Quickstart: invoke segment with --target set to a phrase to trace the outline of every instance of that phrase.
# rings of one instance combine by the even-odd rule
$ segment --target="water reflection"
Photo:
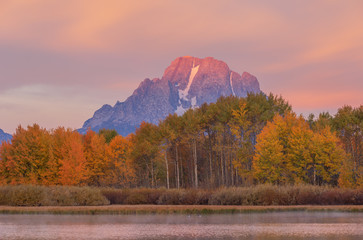
[[[113,215],[0,215],[0,239],[292,239],[338,239],[363,239],[363,213],[331,213],[287,212],[284,213],[266,213],[206,215]]]

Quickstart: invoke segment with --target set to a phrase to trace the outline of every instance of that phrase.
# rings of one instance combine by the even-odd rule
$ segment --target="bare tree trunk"
[[[151,176],[152,178],[151,187],[154,188],[154,169],[153,162],[151,162]]]
[[[234,154],[233,148],[231,145],[230,158],[230,167],[231,181],[233,187],[234,184],[234,168],[233,164]]]
[[[313,185],[316,185],[316,170],[314,165],[313,179]]]
[[[165,154],[165,161],[166,169],[166,173],[167,177],[166,175],[167,179],[167,189],[171,188],[170,187],[169,178],[169,170],[168,166],[167,153],[167,149],[166,147]]]
[[[194,187],[195,186],[194,169],[194,142],[192,141],[191,145],[190,143],[191,157],[192,161],[188,161],[187,160],[188,166],[189,164],[188,169],[191,169],[191,171],[187,171],[188,173],[189,185]]]
[[[210,176],[209,181],[210,187],[213,183],[213,179],[212,170],[212,154],[210,149],[209,156],[209,168]]]
[[[225,181],[224,183],[224,171],[223,156],[223,151],[221,146],[220,157],[221,173],[221,185],[224,185]]]
[[[213,155],[212,150],[213,152],[211,141],[211,136],[209,128],[207,132],[208,134],[208,142],[209,152],[208,150],[209,154],[209,185],[211,188],[214,183],[212,167],[212,153]]]
[[[146,164],[146,173],[147,174],[143,175],[143,180],[142,178],[141,184],[146,187],[151,187],[150,182],[150,165],[148,164]]]
[[[235,172],[235,183],[237,187],[238,184],[238,167],[236,167]]]
[[[177,170],[176,179],[177,177],[176,181],[177,189],[181,188],[180,187],[180,181],[179,170],[179,166],[178,151],[178,147],[176,144],[176,172]]]
[[[234,186],[234,175],[233,162],[232,164],[233,160],[233,156],[232,147],[231,145],[230,156],[230,169],[231,181],[231,185]]]
[[[227,161],[226,150],[227,149],[223,148],[223,163],[224,179],[224,185],[228,186],[228,174],[227,163],[226,163]]]
[[[197,154],[196,141],[197,140],[193,139],[194,152],[193,156],[194,154],[194,166],[195,182],[194,180],[195,184],[195,187],[198,188],[198,176],[197,161]]]
[[[181,184],[180,186],[183,187],[185,187],[184,178],[184,173],[183,162],[183,158],[180,158],[180,170]]]

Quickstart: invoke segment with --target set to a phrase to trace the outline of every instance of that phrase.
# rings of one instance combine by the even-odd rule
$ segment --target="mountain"
[[[2,141],[10,141],[12,139],[12,135],[9,134],[4,132],[1,128],[0,131],[0,145]]]
[[[245,97],[248,92],[260,92],[259,84],[255,76],[245,72],[241,75],[229,69],[228,65],[222,61],[209,57],[203,59],[186,56],[175,59],[165,71],[161,79],[157,78],[151,79],[145,79],[127,100],[123,102],[117,102],[113,107],[109,105],[104,105],[94,113],[93,117],[87,120],[78,132],[85,133],[89,127],[95,131],[103,128],[114,129],[124,136],[135,131],[142,121],[145,121],[157,124],[161,120],[171,113],[176,113],[180,115],[188,109],[200,106],[204,103],[208,103],[215,102],[221,95],[226,96],[233,95],[241,97]]]

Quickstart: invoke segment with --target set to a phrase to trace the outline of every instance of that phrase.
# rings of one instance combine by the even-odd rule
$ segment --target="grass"
[[[233,206],[199,205],[109,205],[107,206],[54,206],[30,207],[0,206],[0,214],[86,214],[90,215],[101,214],[213,214],[236,213],[261,213],[272,212],[303,211],[314,212],[318,211],[351,212],[363,212],[363,205],[355,206],[338,206],[334,205],[326,206],[307,205],[285,206]]]

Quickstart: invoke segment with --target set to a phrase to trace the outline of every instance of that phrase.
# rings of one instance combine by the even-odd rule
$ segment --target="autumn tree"
[[[315,133],[310,129],[308,124],[301,116],[297,117],[292,113],[286,113],[284,117],[276,115],[271,123],[270,121],[258,136],[256,148],[256,153],[253,164],[254,171],[254,175],[259,182],[268,182],[277,184],[303,182],[314,184],[329,184],[336,185],[340,166],[345,157],[344,151],[339,146],[337,138],[327,125]]]
[[[204,104],[198,108],[188,110],[182,115],[170,114],[157,125],[143,122],[135,132],[126,138],[119,136],[115,130],[102,129],[97,133],[90,131],[83,135],[69,129],[60,128],[50,131],[41,128],[37,125],[30,126],[26,129],[19,127],[11,143],[3,143],[0,148],[0,184],[18,184],[22,183],[76,185],[127,187],[133,186],[178,188],[201,187],[213,188],[223,186],[252,185],[254,181],[281,184],[306,183],[318,185],[326,184],[337,185],[338,177],[340,186],[355,187],[362,186],[362,107],[354,108],[347,106],[340,109],[334,117],[327,113],[321,113],[316,120],[312,114],[307,120],[292,113],[291,107],[283,98],[272,94],[266,95],[262,93],[249,93],[244,99],[232,96],[220,97],[216,103]]]
[[[191,159],[193,159],[191,164],[192,168],[192,176],[193,181],[192,181],[195,188],[198,188],[199,179],[198,178],[198,157],[197,144],[198,144],[201,132],[201,117],[196,110],[192,109],[189,109],[188,111],[184,113],[182,119],[184,126],[184,131],[185,141],[187,141],[191,149],[192,157]]]
[[[233,160],[233,164],[236,170],[239,175],[243,180],[243,184],[247,183],[252,184],[252,160],[254,153],[253,143],[250,140],[252,128],[251,126],[252,124],[247,115],[246,102],[244,99],[241,99],[238,108],[232,110],[232,118],[228,124],[235,139],[233,142],[235,147],[237,151],[237,157]]]
[[[51,139],[48,131],[35,124],[32,126],[28,126],[26,130],[20,126],[17,128],[12,140],[11,144],[5,144],[2,148],[1,155],[4,167],[3,170],[8,177],[7,182],[14,184],[28,183],[35,184],[54,184],[56,180],[53,174],[56,170],[48,163],[52,161],[52,154],[50,150]]]
[[[258,181],[263,183],[267,182],[280,184],[286,182],[288,177],[284,155],[284,148],[283,143],[280,139],[281,131],[281,127],[277,127],[283,125],[283,120],[281,116],[277,115],[272,122],[268,122],[260,134],[257,136],[256,153],[253,160],[253,171],[254,176]]]
[[[314,184],[326,184],[337,185],[339,175],[342,165],[346,158],[346,154],[339,144],[339,140],[334,132],[332,132],[329,126],[325,126],[325,127],[314,134],[313,142],[313,149],[316,165],[316,175],[314,171]]]
[[[117,135],[118,137],[118,134],[116,130],[112,129],[108,129],[102,128],[104,129],[100,129],[98,133],[99,135],[104,137],[105,139],[105,141],[108,145],[112,140],[112,139],[116,137]]]
[[[163,167],[162,160],[160,143],[161,141],[160,136],[156,125],[150,123],[142,122],[139,128],[136,129],[135,134],[131,136],[131,140],[133,148],[131,154],[134,162],[139,186],[152,187],[156,187],[158,180],[161,180],[160,174],[162,174],[162,165]]]
[[[282,116],[286,113],[291,112],[291,106],[280,96],[276,96],[272,94],[266,95],[262,93],[254,94],[256,93],[249,93],[246,98],[239,98],[239,107],[232,110],[232,117],[228,124],[230,126],[232,134],[235,139],[234,141],[237,151],[237,156],[234,160],[233,163],[239,175],[242,179],[242,184],[252,185],[252,167],[253,157],[255,153],[255,147],[257,139],[257,135],[261,132],[266,123],[271,120],[277,114]]]
[[[177,118],[177,115],[171,115],[171,114],[165,118],[162,122],[161,120],[158,127],[159,135],[160,133],[161,147],[164,155],[164,159],[166,174],[166,186],[168,190],[170,187],[170,179],[171,173],[170,164],[172,152],[170,151],[176,141],[176,129],[171,126],[170,123],[174,121],[170,120],[173,118]],[[179,179],[179,175],[175,178]],[[179,188],[179,185],[177,185],[177,188]],[[179,168],[178,171],[179,173]]]
[[[291,107],[287,101],[280,96],[276,96],[271,93],[268,96],[263,93],[248,93],[246,100],[246,105],[245,107],[247,111],[247,116],[251,123],[250,135],[250,139],[252,146],[256,145],[257,136],[262,130],[268,121],[271,121],[276,114],[282,116],[286,113],[291,113]]]
[[[175,114],[170,114],[158,125],[160,126],[159,130],[161,134],[161,140],[165,145],[165,151],[169,150],[171,158],[174,159],[173,166],[174,164],[174,179],[175,187],[179,189],[181,186],[181,179],[182,165],[180,159],[180,148],[183,130],[184,126],[182,122],[180,117]],[[168,159],[166,159],[167,171],[167,176],[170,175],[172,171],[169,171]],[[163,153],[167,155],[167,152]]]
[[[127,138],[123,137],[120,135],[114,137],[106,148],[107,154],[107,159],[106,157],[107,164],[105,173],[105,177],[103,180],[105,184],[102,185],[127,187],[131,187],[135,181],[135,170],[133,161],[131,157],[131,148],[132,150],[131,141]]]
[[[3,142],[0,146],[0,184],[15,184],[17,183],[18,175],[18,169],[17,162],[15,162],[13,157],[12,154],[13,153],[12,144],[8,142]]]
[[[105,138],[101,135],[96,134],[93,130],[88,130],[85,136],[83,136],[84,152],[86,160],[86,184],[93,186],[102,186],[103,180],[105,177],[105,171],[107,166],[106,163],[106,145]]]
[[[347,158],[343,165],[340,181],[340,186],[353,187],[362,187],[363,185],[363,118],[363,105],[356,108],[349,106],[345,106],[339,109],[333,120],[333,129],[336,131],[337,135],[342,143],[344,149],[347,154]]]
[[[86,160],[83,147],[82,136],[77,132],[61,127],[59,127],[52,132],[52,142],[53,160],[52,165],[56,166],[58,170],[56,177],[57,177],[57,183],[64,185],[82,185],[86,179]]]
[[[292,131],[288,132],[284,132],[288,135],[286,144],[288,144],[285,149],[286,155],[286,167],[290,172],[290,182],[299,183],[305,183],[316,184],[316,177],[317,163],[315,157],[314,158],[315,153],[313,148],[315,143],[313,131],[310,128],[307,122],[300,116],[291,127],[286,129]]]

